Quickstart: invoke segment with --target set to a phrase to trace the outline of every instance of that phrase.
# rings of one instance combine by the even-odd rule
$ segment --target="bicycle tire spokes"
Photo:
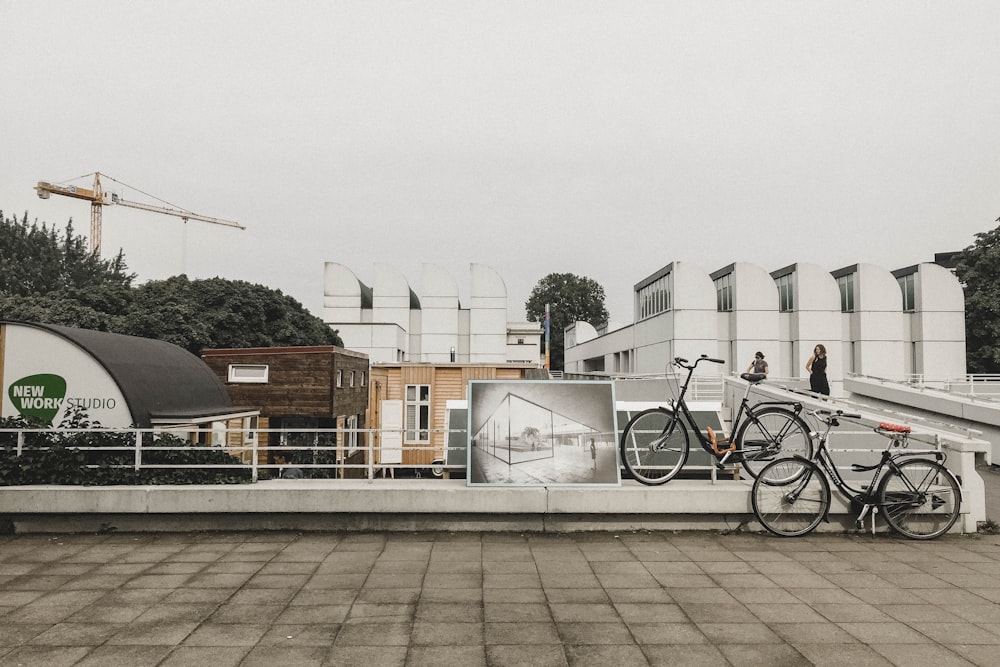
[[[763,468],[753,486],[752,495],[753,510],[758,520],[764,528],[775,535],[787,537],[804,535],[812,531],[827,515],[830,501],[829,484],[820,470],[807,459],[777,459]]]
[[[952,527],[959,515],[960,491],[954,478],[938,463],[924,459],[911,459],[901,463],[888,472],[879,487],[878,500],[887,523],[897,532],[913,539],[929,539],[941,535]]]
[[[751,477],[756,477],[766,464],[779,457],[796,456],[811,458],[813,453],[812,439],[808,425],[792,411],[778,406],[768,406],[754,412],[740,428],[736,436],[738,459]]]
[[[688,434],[683,422],[675,421],[673,415],[663,410],[654,409],[645,411],[635,416],[623,432],[620,448],[621,455],[626,468],[634,478],[642,483],[654,485],[664,483],[676,475],[686,460],[689,446]]]

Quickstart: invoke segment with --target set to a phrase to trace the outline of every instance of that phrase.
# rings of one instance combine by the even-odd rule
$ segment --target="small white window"
[[[405,442],[415,444],[428,443],[430,439],[430,385],[406,385],[405,392]]]
[[[338,369],[335,374],[335,386],[339,388],[340,387],[342,387],[342,371]]]
[[[355,384],[355,371],[350,371],[349,382],[349,386],[354,388]]]
[[[366,384],[366,372],[362,370],[360,377],[360,386],[365,388]]]
[[[358,433],[357,429],[358,419],[358,415],[351,415],[346,417],[345,424],[347,431],[346,437],[348,453],[350,455],[356,452],[358,448]]]
[[[268,365],[262,364],[230,364],[228,367],[228,381],[231,383],[268,383]]]

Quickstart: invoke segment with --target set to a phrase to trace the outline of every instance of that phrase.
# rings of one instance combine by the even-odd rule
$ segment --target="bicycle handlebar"
[[[838,418],[857,419],[861,419],[862,415],[858,413],[848,413],[838,409],[835,412],[827,409],[818,409],[809,412],[814,416],[821,421],[828,424],[833,420]]]
[[[680,357],[675,357],[673,361],[676,365],[690,370],[697,366],[701,361],[707,361],[719,364],[723,364],[726,362],[721,359],[711,358],[703,354],[690,365],[687,359]]]

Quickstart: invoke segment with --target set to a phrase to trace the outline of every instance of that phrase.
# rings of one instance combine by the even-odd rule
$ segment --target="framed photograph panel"
[[[603,381],[502,381],[472,380],[468,387],[468,440],[467,485],[486,485],[550,486],[555,485],[620,485],[615,404],[613,383]]]

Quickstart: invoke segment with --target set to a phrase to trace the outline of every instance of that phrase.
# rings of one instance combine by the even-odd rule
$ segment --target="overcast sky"
[[[324,261],[340,261],[370,285],[375,261],[397,265],[419,294],[421,262],[443,265],[467,295],[470,262],[490,264],[505,279],[515,320],[536,281],[552,271],[590,276],[604,286],[613,320],[630,321],[632,285],[671,261],[693,261],[709,272],[736,261],[751,261],[771,271],[795,262],[812,262],[832,270],[862,261],[899,269],[969,245],[1000,216],[1000,2],[479,2],[467,0],[414,2],[149,2],[0,0],[3,34],[0,58],[0,209],[64,227],[71,216],[79,234],[89,229],[88,203],[59,197],[39,201],[32,187],[40,180],[88,185],[80,176],[99,170],[132,187],[104,182],[127,198],[154,203],[143,192],[201,214],[240,221],[248,229],[241,231],[118,207],[104,208],[104,255],[121,248],[140,281],[178,274],[248,280],[282,290],[321,316]]]

